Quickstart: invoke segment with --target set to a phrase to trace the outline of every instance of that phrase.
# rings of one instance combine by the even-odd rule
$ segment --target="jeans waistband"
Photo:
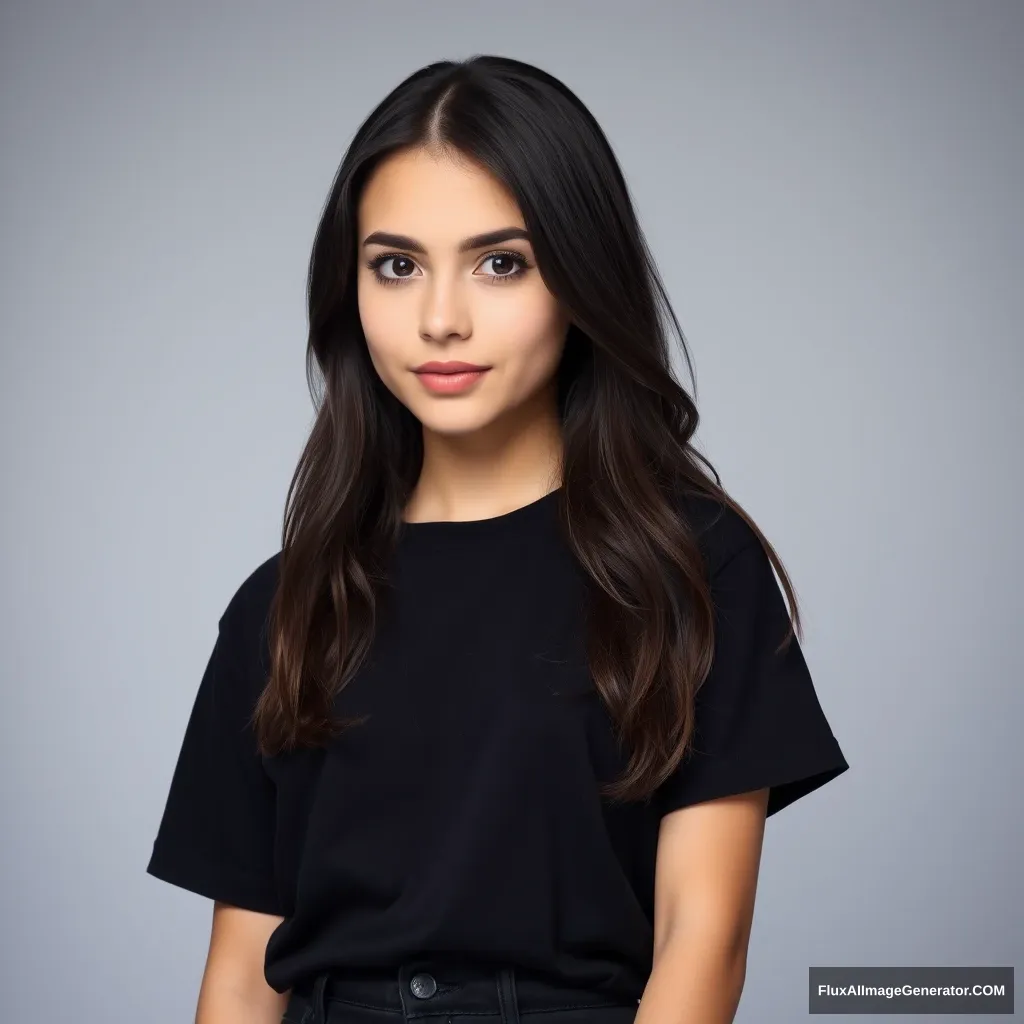
[[[324,972],[294,987],[295,991],[311,1000],[313,1012],[308,1024],[322,1024],[327,1019],[326,1001],[335,1000],[377,1010],[392,1011],[406,1019],[447,1014],[499,1014],[499,1024],[519,1024],[519,1013],[624,1006],[621,1000],[592,989],[567,986],[545,974],[511,966],[486,966],[422,960],[388,970],[340,969]]]

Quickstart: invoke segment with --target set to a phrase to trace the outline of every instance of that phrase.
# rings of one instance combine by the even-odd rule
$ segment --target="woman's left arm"
[[[763,789],[694,804],[670,812],[662,818],[658,842],[655,882],[654,960],[635,1020],[635,1024],[732,1024],[744,983],[769,790]]]

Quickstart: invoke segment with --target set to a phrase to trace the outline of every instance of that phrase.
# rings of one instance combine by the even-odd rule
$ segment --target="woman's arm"
[[[653,967],[634,1024],[732,1024],[743,987],[769,792],[768,788],[686,806],[663,816],[658,843],[655,888],[655,926]]]
[[[280,995],[267,984],[264,974],[266,948],[270,935],[282,921],[283,917],[242,909],[215,900],[209,950],[197,1006],[195,1024],[279,1024],[288,1002],[289,992]]]

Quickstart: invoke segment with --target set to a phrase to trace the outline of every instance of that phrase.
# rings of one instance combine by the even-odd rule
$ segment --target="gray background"
[[[429,60],[493,51],[536,63],[565,80],[594,111],[615,146],[696,360],[702,446],[791,569],[806,616],[806,658],[852,771],[769,822],[740,1021],[773,1024],[805,1016],[808,965],[1022,965],[1022,756],[1022,426],[1024,6],[991,2],[510,3],[372,4],[21,3],[2,5],[2,133],[3,697],[3,1020],[191,1021],[206,951],[212,904],[143,874],[182,734],[222,608],[241,580],[276,549],[285,488],[313,416],[303,373],[305,270],[319,209],[355,125],[399,79]]]

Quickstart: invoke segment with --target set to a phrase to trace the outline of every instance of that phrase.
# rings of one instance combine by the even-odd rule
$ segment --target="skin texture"
[[[663,816],[656,854],[655,901],[655,946],[653,967],[634,1024],[731,1024],[743,989],[769,792],[768,788],[684,807]]]
[[[286,1008],[290,992],[280,994],[269,987],[264,976],[264,962],[267,943],[273,931],[284,918],[256,912],[215,901],[214,905],[210,945],[197,1003],[196,1024],[278,1024]]]
[[[423,425],[424,459],[420,478],[405,513],[408,521],[481,519],[511,511],[546,493],[560,482],[561,444],[554,378],[571,318],[542,281],[530,243],[518,238],[460,253],[458,244],[470,236],[507,227],[526,228],[514,198],[487,171],[466,159],[419,148],[395,154],[378,166],[363,191],[357,215],[359,248],[358,305],[370,357],[382,381]],[[458,360],[493,367],[471,390],[460,394],[432,394],[412,370],[427,360]],[[387,244],[362,245],[368,235],[380,231],[409,236],[422,243],[424,252]],[[394,283],[382,284],[366,265],[374,256],[398,253],[377,269]],[[527,263],[500,254],[501,250],[519,254]]]

